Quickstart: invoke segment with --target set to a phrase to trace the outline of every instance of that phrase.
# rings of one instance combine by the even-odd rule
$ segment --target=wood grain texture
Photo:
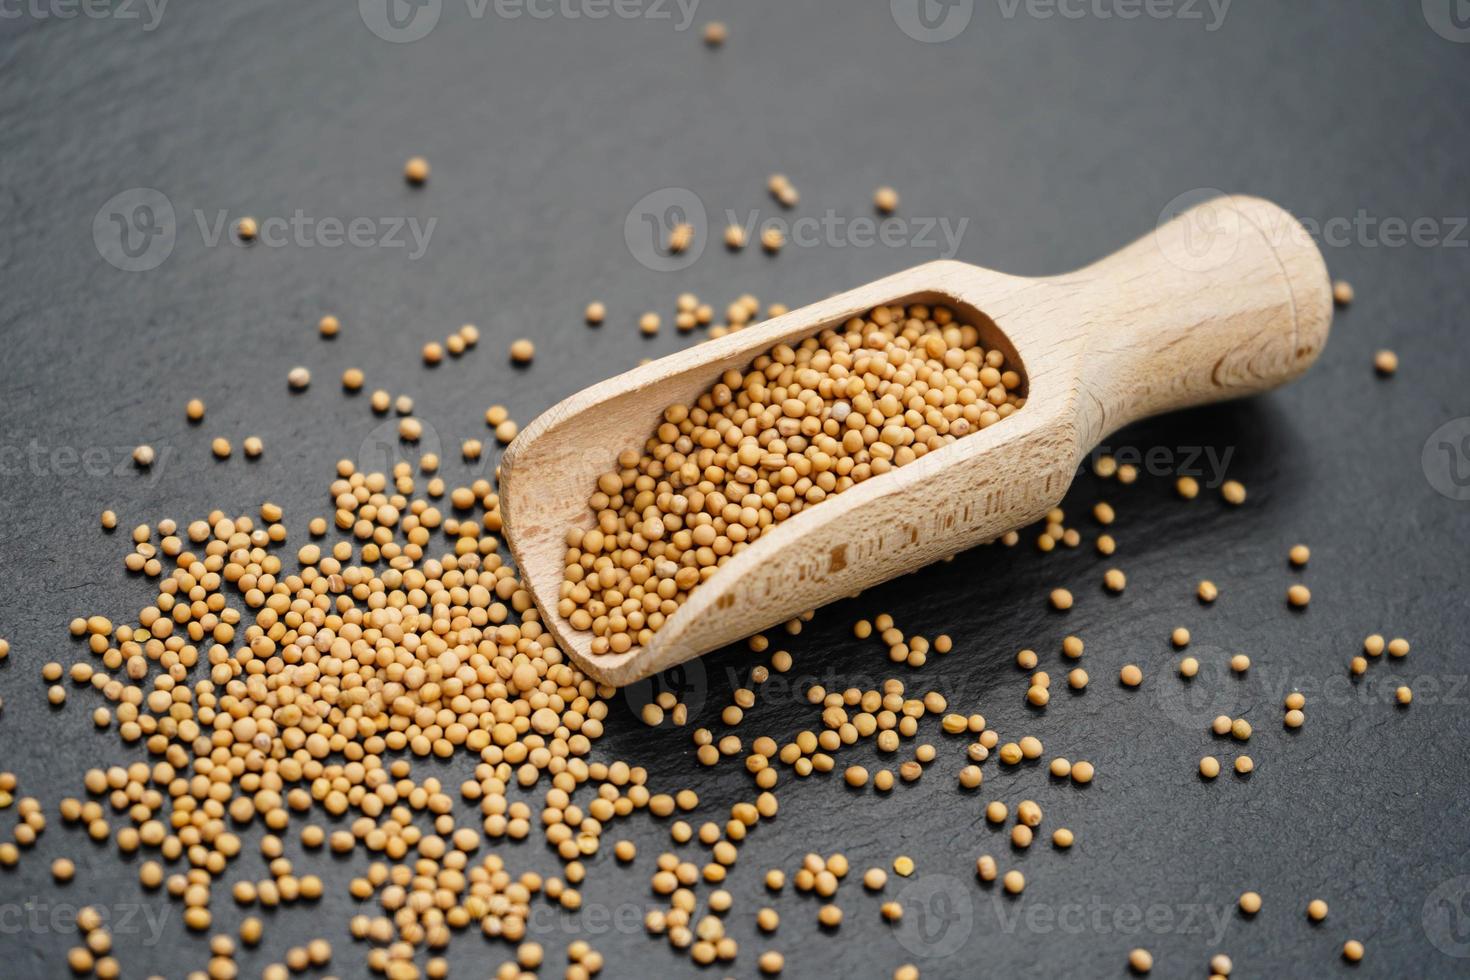
[[[952,261],[930,262],[654,362],[584,390],[547,411],[520,434],[501,461],[501,500],[508,543],[552,635],[586,672],[609,685],[627,684],[782,622],[802,612],[989,540],[1038,519],[1061,500],[1087,451],[1120,427],[1149,415],[1262,392],[1291,380],[1308,368],[1325,345],[1332,315],[1330,285],[1319,249],[1292,216],[1260,198],[1228,197],[1203,203],[1119,252],[1076,272],[1048,278],[1021,278]],[[693,592],[648,645],[617,655],[592,655],[589,633],[574,630],[557,612],[567,528],[591,526],[587,497],[621,450],[640,447],[668,404],[691,402],[728,369],[742,369],[774,344],[797,341],[881,304],[918,301],[949,304],[980,329],[987,346],[1000,345],[1026,376],[1027,402],[1017,414],[894,471],[851,488],[771,528]]]

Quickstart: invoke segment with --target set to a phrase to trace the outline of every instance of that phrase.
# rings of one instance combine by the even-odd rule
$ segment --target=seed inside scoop
[[[947,307],[918,304],[879,307],[793,346],[780,343],[756,359],[746,371],[729,371],[691,405],[671,405],[642,449],[622,452],[615,468],[601,475],[589,502],[595,525],[570,529],[558,612],[576,629],[593,632],[592,653],[621,653],[647,642],[695,588],[772,526],[821,501],[1006,418],[1024,405],[1023,378],[1000,349],[985,349],[979,330]]]

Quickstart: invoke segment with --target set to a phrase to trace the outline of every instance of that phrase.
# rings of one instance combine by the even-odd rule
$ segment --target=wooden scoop
[[[508,448],[500,466],[500,492],[505,531],[514,558],[555,642],[589,675],[612,686],[630,683],[818,607],[1038,520],[1061,500],[1085,456],[1100,440],[1130,422],[1159,413],[1261,392],[1293,379],[1311,365],[1326,343],[1332,315],[1331,290],[1323,258],[1303,227],[1285,211],[1261,199],[1228,196],[1201,204],[1108,258],[1073,273],[1047,278],[1016,277],[954,261],[933,261],[658,360],[584,390],[540,415]],[[646,645],[621,654],[592,654],[591,633],[576,631],[558,612],[568,528],[592,526],[587,500],[620,451],[641,448],[670,404],[690,404],[728,369],[743,369],[773,345],[799,341],[879,305],[912,302],[945,304],[980,330],[985,347],[999,346],[1024,375],[1027,401],[1014,415],[901,467],[863,482],[773,526],[697,588]]]

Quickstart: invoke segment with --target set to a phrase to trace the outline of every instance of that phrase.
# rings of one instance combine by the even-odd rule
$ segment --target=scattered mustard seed
[[[518,364],[528,364],[532,361],[535,351],[532,341],[522,338],[512,342],[509,349],[509,354],[512,361]]]
[[[1340,307],[1347,307],[1354,301],[1355,293],[1353,286],[1345,280],[1338,280],[1333,283],[1332,292],[1334,303]]]
[[[404,176],[408,183],[415,185],[423,185],[430,176],[430,165],[424,157],[414,156],[405,163]]]
[[[896,211],[899,205],[899,196],[893,188],[888,186],[881,186],[874,192],[874,206],[880,213],[891,214]]]
[[[1377,352],[1374,357],[1374,366],[1379,375],[1386,377],[1394,375],[1397,371],[1399,362],[1397,356],[1393,351],[1384,349]]]

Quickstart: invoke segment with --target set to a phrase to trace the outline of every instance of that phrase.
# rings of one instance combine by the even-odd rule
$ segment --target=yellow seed
[[[1019,894],[1025,889],[1025,877],[1021,871],[1014,869],[1005,873],[1003,877],[1003,885],[1006,891],[1011,894]]]
[[[1248,756],[1243,755],[1236,758],[1234,764],[1235,771],[1241,775],[1246,775],[1252,772],[1254,767],[1253,760]]]
[[[1176,492],[1182,499],[1193,499],[1198,496],[1199,486],[1198,482],[1195,478],[1187,476],[1182,476],[1176,479],[1175,488]]]
[[[535,354],[534,344],[529,339],[521,338],[512,342],[509,349],[510,358],[515,363],[524,365],[531,362]]]
[[[649,336],[656,334],[660,327],[660,318],[658,314],[654,312],[648,312],[641,315],[638,326],[640,330],[644,335]]]
[[[1197,591],[1197,596],[1200,601],[1207,603],[1215,601],[1218,596],[1218,590],[1215,584],[1209,580],[1203,580],[1198,584]]]
[[[912,874],[915,868],[914,861],[909,857],[904,854],[894,858],[892,866],[895,873],[903,877],[907,877]]]
[[[1212,957],[1209,964],[1212,977],[1217,976],[1228,977],[1233,969],[1233,963],[1231,959],[1228,955],[1221,953]]]
[[[256,221],[253,217],[245,216],[238,220],[235,227],[237,236],[243,241],[253,241],[258,233],[258,225]]]
[[[1069,672],[1067,676],[1069,687],[1075,690],[1082,690],[1087,687],[1089,680],[1089,676],[1086,670],[1079,668],[1075,668]]]
[[[1198,661],[1195,657],[1187,656],[1179,660],[1178,671],[1181,676],[1185,678],[1193,678],[1198,674],[1199,665]]]
[[[133,451],[132,457],[136,465],[141,468],[147,468],[151,466],[155,458],[155,454],[154,449],[150,446],[145,444],[137,446]]]
[[[61,884],[71,881],[75,874],[75,864],[67,858],[57,858],[52,862],[51,871],[54,879]]]
[[[1401,658],[1407,655],[1410,650],[1410,645],[1408,641],[1402,638],[1394,638],[1387,644],[1387,650],[1390,656],[1396,658]]]
[[[1228,504],[1239,505],[1245,501],[1247,494],[1246,488],[1240,482],[1233,480],[1228,480],[1221,487],[1222,496]]]
[[[1327,917],[1329,909],[1327,903],[1320,899],[1312,899],[1307,906],[1307,915],[1314,922],[1321,922]]]
[[[1310,590],[1306,587],[1300,584],[1295,584],[1289,587],[1287,594],[1288,603],[1295,608],[1304,608],[1310,602],[1311,596]]]
[[[584,312],[585,321],[590,325],[599,325],[604,321],[607,313],[606,306],[601,302],[595,301],[588,304]]]
[[[429,342],[424,345],[421,352],[422,359],[426,365],[433,366],[441,363],[444,355],[444,348],[439,342]]]
[[[1232,671],[1239,673],[1243,673],[1247,671],[1251,664],[1250,658],[1244,654],[1237,654],[1232,656],[1230,663]]]
[[[1123,685],[1130,687],[1137,687],[1142,683],[1143,677],[1141,669],[1137,666],[1133,664],[1127,664],[1120,670],[1120,680]]]
[[[1213,757],[1206,756],[1202,758],[1199,763],[1199,769],[1200,775],[1207,779],[1213,779],[1217,777],[1220,771],[1220,766],[1218,760]]]
[[[1073,764],[1071,771],[1071,776],[1074,782],[1085,785],[1091,782],[1094,777],[1094,768],[1091,763],[1084,761],[1080,761]]]
[[[1148,950],[1141,948],[1134,948],[1128,955],[1129,968],[1136,973],[1143,974],[1149,973],[1153,966],[1153,957]]]
[[[709,47],[721,47],[728,38],[728,28],[723,22],[713,21],[706,24],[703,34],[703,40]]]
[[[880,213],[890,214],[897,210],[899,203],[899,196],[893,188],[888,186],[881,186],[874,192],[874,206]]]
[[[430,165],[424,157],[414,156],[406,162],[404,170],[405,179],[412,185],[423,185],[429,177],[430,171]]]
[[[1053,589],[1050,595],[1050,602],[1054,609],[1066,611],[1073,606],[1073,596],[1069,591],[1063,588]]]
[[[1305,704],[1305,696],[1297,690],[1287,695],[1284,701],[1284,706],[1288,709],[1295,710],[1303,708]]]
[[[211,444],[211,450],[216,457],[222,459],[228,458],[231,454],[232,448],[228,440],[222,437],[216,437]]]
[[[1262,905],[1261,895],[1253,891],[1247,891],[1240,896],[1238,903],[1241,911],[1247,915],[1255,915],[1260,909]]]
[[[189,420],[193,422],[201,421],[205,415],[205,405],[203,401],[196,398],[189,401],[186,405],[186,415]]]
[[[1288,555],[1290,563],[1295,566],[1300,567],[1307,565],[1310,558],[1310,550],[1305,544],[1297,544],[1290,549]]]
[[[1343,947],[1343,957],[1351,962],[1356,962],[1361,961],[1364,955],[1365,951],[1363,944],[1357,940],[1348,940]]]
[[[289,387],[296,390],[302,390],[309,386],[311,377],[308,369],[303,366],[293,367],[288,373],[287,378]]]
[[[320,335],[324,338],[331,338],[337,336],[341,327],[339,319],[335,315],[328,314],[321,317],[318,324],[318,330]]]
[[[740,225],[732,224],[726,227],[724,233],[724,242],[727,248],[734,251],[744,248],[747,243],[745,231]]]
[[[1190,643],[1191,637],[1190,631],[1183,627],[1177,627],[1171,633],[1171,642],[1175,648],[1181,648],[1185,647]]]
[[[785,236],[779,227],[771,226],[762,230],[760,240],[762,247],[769,253],[773,254],[779,251],[785,243]]]
[[[1231,724],[1231,733],[1234,738],[1244,741],[1249,739],[1252,733],[1252,727],[1246,719],[1242,718],[1235,718]]]
[[[1333,283],[1332,292],[1334,301],[1337,306],[1342,307],[1350,306],[1355,297],[1355,291],[1351,284],[1345,280],[1338,280]]]
[[[841,924],[843,916],[842,910],[834,904],[826,904],[819,909],[818,918],[821,925],[827,928],[837,928]]]
[[[1374,368],[1381,376],[1391,376],[1397,372],[1399,362],[1397,356],[1393,351],[1384,349],[1377,352],[1374,357]]]
[[[1052,842],[1055,847],[1063,849],[1069,848],[1073,845],[1075,838],[1074,833],[1067,828],[1057,828],[1053,833],[1052,838]]]
[[[1412,700],[1412,689],[1407,685],[1396,687],[1395,696],[1398,704],[1406,706],[1410,704]]]
[[[1284,716],[1284,723],[1287,727],[1295,729],[1301,727],[1305,719],[1304,713],[1299,709],[1289,709]]]
[[[758,959],[758,967],[762,973],[772,975],[780,973],[784,967],[784,957],[780,952],[772,950],[761,953]]]
[[[1113,592],[1122,592],[1126,586],[1126,576],[1121,570],[1114,568],[1106,571],[1104,575],[1104,583],[1106,588]]]

